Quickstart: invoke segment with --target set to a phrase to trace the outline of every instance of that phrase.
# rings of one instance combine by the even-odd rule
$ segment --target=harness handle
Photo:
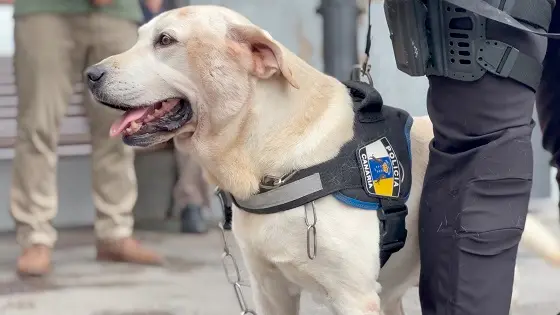
[[[383,100],[379,92],[369,84],[364,82],[351,80],[343,83],[349,88],[349,92],[354,104],[354,111],[358,116],[361,123],[371,123],[383,120],[384,118],[382,112]]]

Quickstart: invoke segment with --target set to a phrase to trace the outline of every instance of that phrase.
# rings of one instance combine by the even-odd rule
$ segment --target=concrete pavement
[[[218,231],[202,236],[168,235],[144,232],[137,234],[145,243],[157,249],[167,257],[168,261],[164,268],[101,263],[94,262],[93,238],[91,228],[61,231],[54,257],[55,272],[47,278],[22,281],[15,276],[13,269],[18,252],[13,235],[0,235],[0,315],[217,315],[240,314],[239,309],[231,288],[226,282],[220,262],[221,246]],[[519,263],[521,274],[520,286],[522,295],[521,304],[515,310],[514,315],[556,315],[560,310],[560,269],[553,269],[533,254],[523,249],[520,254]],[[325,307],[315,304],[308,295],[303,296],[302,314],[329,315]],[[416,290],[411,290],[406,298],[405,304],[409,315],[420,314]],[[540,217],[559,233],[557,211],[540,212]],[[246,294],[250,296],[250,291],[246,288]]]

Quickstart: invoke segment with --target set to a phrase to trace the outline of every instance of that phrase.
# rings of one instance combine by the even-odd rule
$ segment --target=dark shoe
[[[189,204],[182,210],[181,215],[181,233],[189,233],[198,234],[205,233],[209,230],[206,222],[202,214],[202,209],[200,206]]]

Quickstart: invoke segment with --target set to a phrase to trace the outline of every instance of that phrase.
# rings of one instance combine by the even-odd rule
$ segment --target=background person
[[[56,154],[60,123],[65,114],[76,78],[75,73],[81,73],[89,65],[130,48],[137,38],[137,28],[142,19],[142,13],[138,2],[129,0],[15,0],[14,5],[15,73],[18,98],[18,130],[16,142],[10,205],[16,225],[17,240],[24,250],[18,260],[17,270],[20,275],[43,275],[51,269],[51,251],[57,239],[57,233],[51,222],[57,212]],[[152,264],[161,264],[161,256],[143,247],[132,237],[133,229],[132,210],[137,198],[137,188],[133,149],[123,144],[120,138],[109,139],[109,126],[121,113],[104,106],[99,106],[88,93],[84,93],[84,104],[90,123],[92,150],[92,166],[93,200],[96,211],[95,232],[97,239],[97,259],[102,260]]]

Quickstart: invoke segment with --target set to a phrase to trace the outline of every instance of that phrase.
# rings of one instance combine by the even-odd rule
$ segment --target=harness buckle
[[[354,81],[363,82],[367,83],[368,84],[373,87],[374,86],[373,81],[373,79],[371,75],[371,65],[367,64],[367,60],[361,65],[355,65],[352,69],[350,77],[350,80]]]
[[[380,242],[380,249],[381,265],[383,266],[392,254],[397,252],[404,247],[407,236],[406,221],[405,221],[408,211],[406,204],[402,203],[390,202],[382,200],[381,203],[381,209],[378,210],[378,216],[380,223],[380,233],[381,237]]]
[[[214,193],[218,198],[220,202],[224,217],[223,228],[226,230],[231,230],[232,228],[232,197],[230,194],[223,190],[218,187],[217,186],[214,192]]]
[[[293,171],[289,173],[282,176],[265,175],[262,179],[259,185],[263,189],[270,190],[278,187],[282,185],[288,181],[292,176],[296,174],[297,171]]]

